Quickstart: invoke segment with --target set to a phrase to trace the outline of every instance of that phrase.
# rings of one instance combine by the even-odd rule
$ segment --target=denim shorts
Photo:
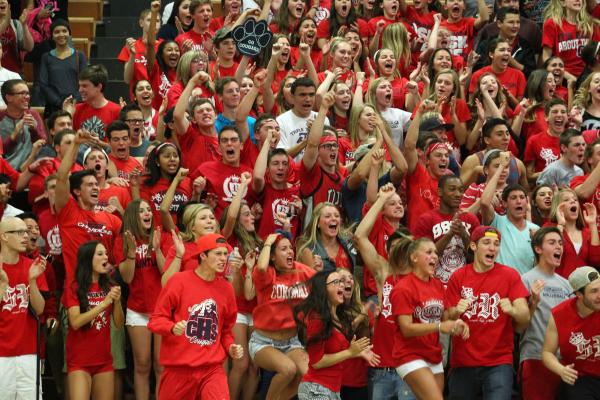
[[[340,394],[332,391],[329,389],[317,383],[311,382],[300,382],[298,389],[298,400],[341,400]]]
[[[272,347],[280,351],[285,354],[294,349],[303,347],[299,340],[297,335],[287,340],[277,340],[269,338],[261,334],[256,331],[254,331],[251,336],[249,343],[249,354],[252,360],[254,360],[256,354],[261,350],[266,347]]]
[[[417,400],[407,383],[402,380],[394,368],[369,368],[369,381],[370,391],[369,398],[373,400],[390,400],[394,398],[398,400]]]

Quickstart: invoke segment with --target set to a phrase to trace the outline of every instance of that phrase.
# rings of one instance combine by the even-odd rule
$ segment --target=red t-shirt
[[[175,106],[182,93],[185,88],[181,81],[174,81],[173,85],[168,89],[167,96],[168,101],[167,106],[167,110]],[[213,94],[209,91],[207,87],[203,85],[199,85],[201,86],[196,86],[196,88],[200,88],[202,92],[200,97],[205,98],[212,98]]]
[[[320,361],[326,355],[334,354],[349,348],[349,342],[345,336],[339,330],[334,328],[331,333],[331,335],[327,340],[309,344],[307,347],[307,351],[309,358],[308,369],[307,373],[303,376],[302,381],[317,383],[327,388],[336,393],[340,391],[344,366],[344,362],[340,362],[328,367],[314,370],[313,365]],[[307,317],[305,321],[307,342],[321,334],[324,328],[324,324],[320,316],[313,313]]]
[[[322,51],[315,46],[315,48],[311,49],[311,53],[310,56],[313,64],[318,72],[322,63],[323,54]],[[290,49],[290,59],[293,66],[296,66],[300,58],[299,49],[298,47],[292,46]],[[304,66],[304,70],[305,68],[307,66]]]
[[[471,120],[471,113],[467,104],[464,99],[456,99],[456,106],[455,110],[459,122],[467,122]],[[442,117],[446,123],[453,123],[451,113],[451,109],[450,104],[446,102],[442,107],[441,113]],[[458,149],[460,147],[455,137],[453,130],[449,130],[447,133],[448,141],[454,149]],[[413,119],[420,105],[420,102],[415,108],[410,118]]]
[[[440,200],[437,192],[438,184],[438,180],[432,177],[425,167],[418,161],[412,174],[407,175],[406,179],[407,185],[407,221],[409,230],[414,231],[419,217],[428,211],[438,208]]]
[[[21,23],[13,19],[5,30],[0,36],[0,41],[2,44],[2,50],[3,50],[1,62],[2,67],[14,72],[21,73],[22,71],[22,65],[21,60],[17,57],[18,49],[21,50],[18,43],[15,31],[12,27],[12,23]]]
[[[193,172],[204,162],[221,160],[217,136],[207,136],[200,133],[194,124],[190,124],[187,131],[182,135],[178,135],[178,139],[183,156],[182,163],[183,166]]]
[[[567,365],[574,364],[574,368],[578,373],[579,379],[583,376],[589,376],[597,379],[600,378],[600,370],[597,365],[600,361],[600,352],[598,346],[600,339],[600,312],[595,312],[584,318],[579,315],[576,304],[577,304],[578,298],[570,298],[552,309],[552,315],[555,321],[557,329],[560,355],[562,364]]]
[[[38,216],[38,220],[40,233],[46,244],[44,253],[52,256],[52,270],[53,270],[56,289],[62,291],[63,289],[65,278],[65,273],[64,260],[62,252],[62,245],[59,230],[57,215],[48,209],[41,212]]]
[[[597,210],[600,210],[600,184],[590,198],[584,200],[583,202],[591,202],[595,205]],[[571,188],[574,189],[582,184],[589,178],[589,174],[581,176],[577,176],[572,179],[570,185]],[[600,213],[597,217],[597,222],[600,227]]]
[[[161,292],[149,322],[148,327],[151,331],[162,336],[160,358],[160,364],[166,367],[177,367],[196,368],[202,366],[210,367],[222,364],[226,358],[230,347],[234,342],[232,329],[236,321],[237,310],[233,288],[229,282],[217,276],[213,281],[206,281],[198,276],[195,271],[187,271],[174,275],[167,283]],[[178,321],[186,321],[185,335],[175,336],[172,332],[173,327]]]
[[[100,313],[88,324],[76,330],[69,325],[66,342],[66,360],[68,368],[87,366],[99,366],[108,364],[112,364],[112,359],[110,337],[110,333],[111,315],[113,306],[112,304]],[[90,310],[103,302],[108,293],[102,290],[97,282],[92,282],[88,290],[87,297]],[[77,293],[78,284],[74,281],[66,288],[63,298],[63,304],[67,310],[72,307],[80,307],[80,302]],[[82,313],[88,311],[83,309]]]
[[[548,129],[547,121],[545,119],[544,106],[540,104],[533,112],[531,117],[532,121],[524,121],[521,130],[521,136],[526,142],[529,141],[529,138],[537,134],[546,132]],[[521,108],[518,104],[514,111],[514,115],[518,115]]]
[[[337,32],[332,35],[330,33],[330,24],[328,18],[319,23],[317,27],[317,38],[319,39],[323,38],[324,39],[328,39],[333,36],[337,36]],[[361,34],[368,31],[367,23],[364,19],[356,18],[356,24],[358,25],[359,31]],[[347,24],[343,24],[339,27],[345,27],[349,29],[351,26]],[[317,65],[314,66],[317,67]]]
[[[391,295],[391,301],[394,319],[402,315],[412,315],[412,323],[440,323],[445,308],[444,301],[444,291],[442,283],[433,277],[428,281],[422,280],[411,272],[393,288]],[[398,328],[393,347],[393,356],[401,365],[416,360],[424,360],[433,364],[442,362],[442,355],[438,331],[424,336],[405,337]]]
[[[117,217],[111,214],[104,212],[90,211],[81,209],[74,199],[70,198],[67,203],[58,214],[59,228],[65,264],[66,278],[66,284],[68,285],[74,277],[77,264],[77,252],[80,246],[86,242],[92,240],[97,240],[103,243],[107,250],[109,255],[109,259],[113,262],[112,253],[115,238],[121,228],[121,220]]]
[[[466,264],[466,250],[462,238],[455,235],[449,242],[439,257],[435,270],[435,277],[446,284],[454,271]],[[429,211],[424,214],[420,214],[413,233],[415,238],[424,237],[428,238],[435,242],[439,240],[450,231],[452,220],[454,215],[441,213],[439,208]],[[459,218],[469,235],[474,229],[480,225],[479,221],[474,214],[467,212],[459,213]]]
[[[266,331],[276,331],[297,327],[292,314],[292,307],[308,296],[308,288],[305,283],[315,274],[315,270],[301,263],[294,262],[294,269],[288,272],[280,273],[276,272],[274,267],[269,266],[266,271],[262,271],[258,268],[254,268],[253,273],[253,279],[255,287],[257,300],[257,305],[253,312],[254,324],[254,328]]]
[[[146,52],[146,45],[140,37],[135,41],[134,48],[135,55],[134,57],[133,76],[130,83],[130,96],[131,100],[134,100],[134,95],[133,90],[136,83],[141,80],[148,80]],[[128,46],[124,46],[118,56],[117,59],[123,63],[126,63],[129,59],[131,53]],[[157,51],[158,47],[162,40],[163,39],[158,39],[155,44],[155,52]]]
[[[220,219],[224,209],[228,206],[239,189],[241,182],[241,175],[245,172],[252,174],[252,169],[242,164],[237,167],[231,166],[226,164],[221,161],[210,161],[200,165],[191,175],[191,179],[195,179],[196,177],[203,176],[206,180],[205,192],[216,194],[218,198],[216,207],[214,211],[217,219]],[[248,198],[248,193],[245,193],[244,198]]]
[[[148,186],[143,183],[140,187],[140,197],[149,203],[153,211],[155,224],[160,224],[160,210],[161,204],[170,185],[171,181],[161,177],[153,186]],[[177,223],[177,213],[180,208],[191,200],[193,191],[191,179],[187,177],[177,186],[171,206],[169,210],[174,222]]]
[[[50,163],[44,165],[34,174],[29,182],[28,203],[33,206],[33,211],[37,214],[49,208],[48,200],[45,198],[36,202],[35,199],[42,195],[45,191],[45,179],[50,175],[56,173],[61,161],[57,158],[53,158]],[[14,186],[13,190],[16,190],[16,185],[19,174],[16,175],[16,180],[7,170],[1,172],[10,176]],[[70,172],[72,173],[80,171],[83,169],[79,164],[74,163],[71,168]],[[2,158],[0,163],[6,161]]]
[[[563,19],[561,24],[557,24],[553,19],[549,18],[544,22],[542,33],[542,46],[550,48],[553,55],[558,56],[563,60],[566,71],[578,77],[583,71],[585,64],[580,55],[582,49],[589,41],[590,37],[584,37],[581,32],[578,32],[578,27]],[[594,27],[591,39],[595,41],[600,40],[600,30],[594,23]]]
[[[381,368],[397,367],[401,364],[389,347],[394,344],[395,340],[399,340],[397,333],[398,328],[391,299],[391,294],[395,285],[409,275],[391,275],[386,278],[382,288],[381,301],[381,311],[375,322],[374,333],[372,340],[373,352],[379,355],[381,358],[379,366]]]
[[[12,357],[31,354],[36,354],[36,321],[28,309],[30,299],[29,270],[33,260],[19,254],[19,259],[16,264],[3,263],[2,266],[8,277],[8,287],[3,297],[0,297],[0,357]],[[43,273],[36,281],[39,291],[48,291],[45,275]]]
[[[449,31],[451,35],[449,39],[450,40],[449,49],[453,55],[459,55],[466,59],[471,50],[472,50],[475,37],[475,18],[469,17],[465,17],[460,20],[451,24],[447,19],[443,18],[440,24],[440,27],[445,28]]]
[[[525,92],[526,79],[523,73],[515,68],[509,67],[502,73],[497,73],[493,71],[491,66],[489,65],[474,72],[471,77],[469,88],[469,93],[473,93],[475,90],[480,76],[485,73],[489,72],[495,75],[503,86],[507,88],[510,93],[518,99],[522,98]]]
[[[162,71],[158,63],[159,62],[155,62],[152,72],[149,78],[154,95],[152,103],[152,107],[157,110],[160,109],[163,99],[166,97],[169,90],[172,86],[176,79],[176,69],[169,69],[166,73]]]
[[[312,204],[312,208],[322,202],[329,202],[339,206],[341,203],[341,189],[347,172],[344,168],[340,168],[335,174],[331,175],[323,170],[317,161],[311,170],[308,170],[302,161],[299,169],[300,191],[301,197],[308,200]]]
[[[109,124],[115,120],[118,120],[121,107],[117,104],[109,100],[106,105],[97,109],[84,102],[75,105],[75,112],[73,118],[73,129],[76,131],[81,128],[89,131],[98,135],[101,140],[105,141],[106,129]]]
[[[191,39],[193,43],[191,50],[200,52],[209,53],[204,46],[204,42],[208,41],[212,41],[214,34],[210,29],[205,32],[201,34],[196,32],[192,28],[190,30],[184,33],[180,34],[175,38],[175,42],[179,45],[181,54],[185,53],[184,52],[183,44],[186,40]]]
[[[264,188],[259,200],[263,208],[263,212],[258,231],[259,236],[265,239],[270,234],[283,227],[275,218],[278,213],[283,213],[289,216],[292,212],[292,207],[289,205],[294,202],[294,196],[300,197],[299,185],[293,185],[282,190],[275,189],[272,185],[267,183]],[[294,213],[290,221],[292,226],[292,234],[295,238],[300,223],[299,218],[294,209]]]
[[[463,210],[468,208],[474,204],[478,199],[480,199],[482,194],[485,189],[486,185],[485,183],[472,183],[464,192],[460,205],[460,209]],[[506,210],[501,202],[498,202],[494,207],[495,212],[500,215],[506,215]]]
[[[219,65],[215,71],[215,61],[211,61],[209,68],[209,74],[212,80],[215,81],[222,78],[227,77],[234,77],[238,67],[238,63],[234,62],[232,66],[228,67],[223,66]]]
[[[180,269],[181,272],[196,269],[198,266],[198,257],[192,257],[193,252],[197,246],[195,242],[183,242],[185,250],[184,254],[182,257]],[[166,254],[165,258],[164,269],[165,272],[169,266],[174,259],[176,255],[175,248],[169,235],[165,234],[168,239],[166,242],[170,242],[171,243],[165,246],[161,245],[161,249],[163,249],[163,253]]]
[[[541,172],[547,166],[560,158],[560,137],[550,136],[547,131],[534,135],[528,139],[526,145],[523,160],[526,165],[534,160],[535,166],[534,168],[535,172]]]
[[[109,205],[109,201],[111,197],[115,197],[118,199],[119,203],[124,210],[132,199],[131,195],[128,188],[108,184],[110,185],[106,188],[100,189],[98,203],[95,208],[98,211],[105,211]],[[120,217],[120,214],[115,210],[116,215]]]
[[[107,157],[114,163],[117,170],[117,176],[124,179],[129,180],[130,173],[137,169],[139,170],[143,170],[143,168],[139,161],[135,157],[129,156],[124,160],[116,157],[111,154]]]
[[[458,337],[453,337],[451,359],[451,364],[455,367],[478,367],[495,366],[503,364],[513,364],[513,330],[512,319],[502,311],[499,304],[501,299],[508,298],[511,302],[519,298],[527,298],[529,293],[516,270],[496,262],[490,271],[480,273],[475,271],[472,264],[467,265],[455,271],[450,278],[446,292],[446,304],[448,308],[455,307],[462,298],[471,300],[471,307],[460,317],[469,325],[470,335],[468,341]]]
[[[136,240],[135,258],[135,267],[133,280],[129,285],[129,295],[127,303],[127,308],[139,313],[148,314],[152,312],[161,289],[161,274],[158,268],[155,248],[149,253],[149,244]],[[126,253],[124,255],[123,236],[119,235],[115,242],[114,253],[115,261],[118,265],[126,259]],[[162,234],[167,235],[164,231]]]

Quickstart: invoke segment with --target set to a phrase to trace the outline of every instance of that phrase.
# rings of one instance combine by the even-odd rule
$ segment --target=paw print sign
[[[232,35],[237,48],[241,54],[251,57],[258,55],[262,49],[270,44],[273,34],[269,30],[266,21],[262,20],[257,22],[254,18],[250,18],[245,21],[243,25],[237,27],[233,30]]]

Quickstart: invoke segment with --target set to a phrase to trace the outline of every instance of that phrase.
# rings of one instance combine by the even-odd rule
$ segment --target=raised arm
[[[188,176],[189,170],[184,168],[180,168],[170,184],[162,200],[159,211],[161,218],[162,225],[164,230],[168,232],[172,230],[177,229],[171,215],[170,210],[177,188],[182,181]]]
[[[408,166],[405,158],[398,146],[391,137],[388,131],[388,123],[382,119],[380,115],[377,115],[377,128],[381,134],[390,156],[394,168],[390,172],[391,180],[395,185],[399,185],[403,177],[406,173],[408,169]]]
[[[312,170],[317,161],[318,155],[318,149],[320,144],[320,140],[324,128],[324,124],[328,111],[335,101],[335,96],[333,92],[328,92],[324,97],[322,101],[321,106],[317,115],[311,126],[307,140],[307,143],[304,155],[302,161],[307,170]]]
[[[207,73],[203,71],[199,71],[191,78],[177,101],[173,114],[175,126],[178,134],[185,134],[190,126],[190,121],[187,119],[185,114],[189,104],[189,100],[195,87],[200,83],[204,82],[210,78]]]
[[[600,163],[598,163],[587,178],[585,179],[583,183],[574,188],[574,190],[580,200],[586,201],[593,196],[596,190],[600,185]]]
[[[271,142],[273,141],[274,133],[274,129],[269,129],[267,133],[267,137],[264,141],[258,156],[255,162],[253,172],[252,187],[254,194],[261,194],[264,188],[265,184],[265,176],[267,168],[268,161],[268,157],[271,146]]]
[[[241,182],[239,187],[237,191],[233,197],[231,203],[228,208],[225,224],[220,233],[227,239],[233,234],[234,227],[237,220],[242,201],[247,192],[251,179],[251,176],[249,172],[243,172],[241,175]]]
[[[261,70],[255,74],[253,81],[254,85],[241,101],[236,112],[236,121],[235,119],[236,126],[240,132],[242,137],[242,142],[245,143],[250,136],[247,120],[247,118],[258,95],[261,87],[263,87],[265,83],[267,74],[266,70]]]
[[[71,168],[78,153],[80,145],[87,142],[93,142],[94,140],[93,136],[88,131],[79,130],[76,134],[74,139],[63,158],[57,171],[57,180],[55,192],[55,203],[54,208],[56,213],[59,214],[62,209],[67,203],[70,196],[69,175]]]
[[[148,76],[152,76],[152,74],[156,58],[155,45],[157,32],[156,28],[156,24],[159,18],[159,13],[161,5],[159,0],[155,0],[151,2],[151,11],[150,24],[147,36],[146,53],[146,58],[147,62],[146,67],[148,74]]]
[[[425,98],[421,103],[409,127],[404,143],[404,157],[407,164],[407,173],[410,174],[415,170],[418,160],[418,155],[416,146],[419,135],[419,127],[421,120],[423,114],[430,111],[434,111],[437,107],[435,103]]]
[[[135,58],[136,54],[135,49],[135,39],[131,38],[126,38],[126,45],[129,50],[129,59],[125,62],[124,67],[123,80],[124,78],[125,83],[130,84],[133,78],[134,74]]]
[[[500,166],[488,182],[481,196],[480,209],[482,217],[482,221],[484,225],[490,225],[495,217],[495,211],[493,205],[492,205],[495,193],[497,189],[499,179],[504,170],[508,165],[510,161],[510,156],[508,152],[503,152],[501,156],[501,162]]]
[[[271,247],[277,238],[278,234],[270,234],[265,241],[262,248],[257,261],[256,266],[260,272],[264,272],[268,269],[270,258]]]
[[[477,0],[478,10],[478,16],[474,23],[474,26],[476,30],[478,30],[482,28],[489,20],[489,10],[485,1],[486,0]]]

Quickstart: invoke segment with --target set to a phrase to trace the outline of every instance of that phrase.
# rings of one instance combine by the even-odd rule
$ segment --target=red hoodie
[[[221,364],[227,356],[229,347],[234,343],[232,328],[236,321],[237,309],[233,288],[229,282],[221,278],[217,278],[212,281],[206,281],[198,276],[194,270],[176,273],[162,290],[156,304],[154,312],[150,318],[148,328],[153,332],[162,336],[160,362],[164,367],[194,367]],[[180,336],[176,336],[172,333],[172,329],[176,323],[183,320],[187,321],[185,333]]]

